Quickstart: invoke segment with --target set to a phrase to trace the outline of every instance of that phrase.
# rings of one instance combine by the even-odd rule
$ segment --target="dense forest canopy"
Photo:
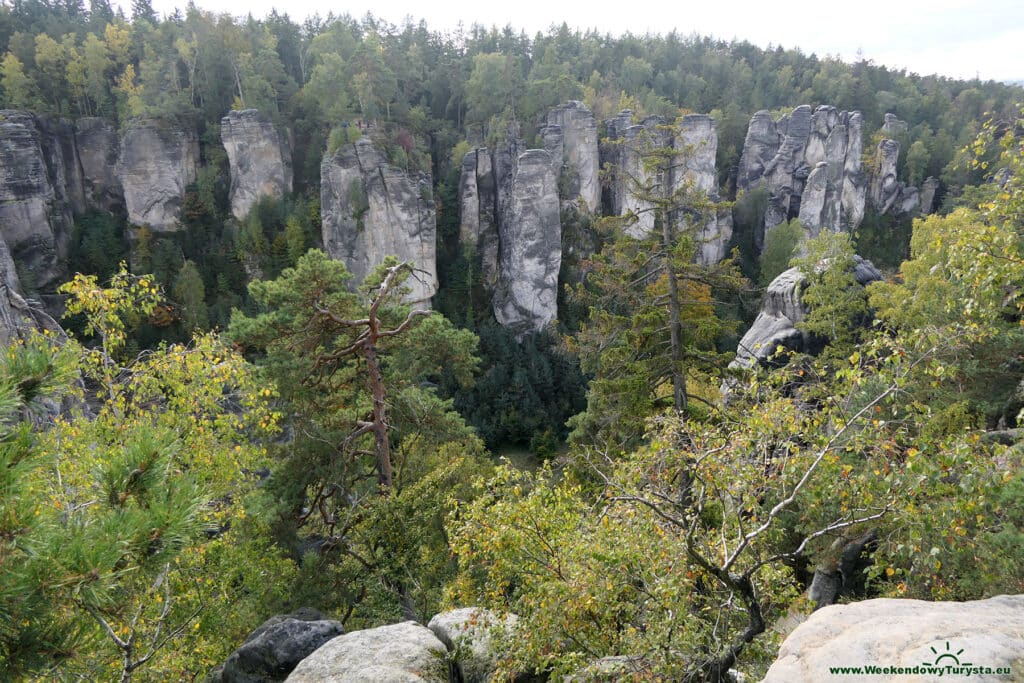
[[[473,605],[519,616],[520,629],[495,641],[497,681],[526,671],[555,680],[603,656],[630,655],[638,680],[725,681],[731,668],[759,678],[776,652],[771,623],[822,602],[821,580],[845,600],[877,596],[956,600],[1024,590],[1020,424],[1024,402],[1024,127],[1020,86],[913,74],[876,64],[680,34],[615,36],[556,27],[531,37],[510,27],[435,32],[425,22],[391,25],[371,17],[220,16],[192,5],[161,18],[147,0],[133,0],[130,19],[105,0],[5,0],[0,6],[0,108],[32,111],[49,120],[101,118],[122,131],[144,118],[196,130],[201,163],[181,202],[180,231],[128,225],[123,207],[75,215],[66,266],[71,281],[52,292],[22,276],[25,297],[60,297],[63,327],[13,340],[0,354],[0,674],[19,680],[202,680],[271,615],[313,605],[353,630],[409,619],[423,623],[444,607]],[[459,175],[468,151],[503,144],[513,130],[535,148],[549,110],[578,99],[602,122],[628,108],[630,122],[660,115],[652,135],[689,113],[711,114],[717,127],[717,200],[685,183],[672,192],[640,186],[656,231],[630,232],[637,216],[565,211],[559,217],[564,248],[558,274],[558,320],[539,333],[516,334],[495,320],[478,255],[460,242]],[[862,112],[865,158],[884,136],[899,142],[898,177],[912,185],[938,178],[942,202],[932,216],[868,215],[853,234],[829,232],[809,240],[797,220],[782,223],[753,246],[767,195],[738,188],[737,169],[751,115],[765,109],[777,117],[803,103]],[[435,215],[438,288],[430,308],[408,305],[418,265],[387,256],[361,280],[322,249],[321,160],[365,135],[395,169],[431,180],[416,197]],[[244,217],[233,216],[222,116],[256,108],[287,134],[295,191],[256,202]],[[792,285],[774,305],[796,305],[792,331],[804,346],[765,350],[762,362],[738,363],[737,342],[780,276]],[[726,213],[736,225],[729,257],[708,265],[692,232],[668,218]],[[652,177],[670,175],[679,151],[651,145],[639,163]],[[343,190],[361,213],[368,201],[355,184]],[[888,113],[906,123],[882,131]]]

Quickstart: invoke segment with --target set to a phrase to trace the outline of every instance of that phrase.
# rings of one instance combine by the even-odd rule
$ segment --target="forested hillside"
[[[883,596],[955,601],[1024,591],[1019,415],[1024,407],[1024,124],[1020,86],[911,74],[877,65],[684,35],[610,36],[558,27],[537,35],[475,25],[453,34],[347,16],[234,18],[192,6],[165,17],[136,0],[129,20],[106,2],[28,0],[0,4],[0,331],[0,679],[23,680],[242,680],[237,649],[266,618],[313,606],[322,636],[430,617],[445,608],[475,606],[497,615],[491,676],[558,680],[604,657],[627,656],[632,680],[759,680],[778,648],[777,622],[837,601]],[[267,679],[283,681],[301,657]]]

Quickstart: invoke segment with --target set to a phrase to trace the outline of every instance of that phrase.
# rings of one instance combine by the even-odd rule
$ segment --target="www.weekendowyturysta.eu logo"
[[[854,675],[863,676],[928,675],[940,678],[947,677],[999,676],[1012,674],[1011,667],[992,667],[970,661],[972,658],[965,654],[965,648],[958,648],[949,641],[942,641],[929,648],[932,656],[925,658],[920,664],[888,664],[862,663],[858,666],[829,666],[829,673],[836,676],[849,676]]]

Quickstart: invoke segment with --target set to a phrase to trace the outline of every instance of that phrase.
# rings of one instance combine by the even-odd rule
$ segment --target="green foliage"
[[[41,336],[9,347],[0,363],[0,407],[44,423],[47,430],[35,434],[28,421],[3,435],[4,484],[0,492],[0,520],[23,525],[0,550],[0,572],[4,577],[0,598],[5,614],[18,616],[0,632],[0,652],[5,672],[33,672],[44,677],[130,680],[144,671],[158,678],[194,677],[222,659],[238,638],[261,616],[246,598],[217,584],[227,566],[261,563],[269,569],[276,557],[254,536],[244,543],[227,530],[245,517],[240,504],[252,482],[243,474],[256,468],[263,454],[257,440],[272,433],[276,418],[265,406],[266,389],[257,385],[242,359],[214,337],[197,337],[191,346],[170,346],[133,360],[123,354],[130,322],[151,314],[160,298],[152,276],[132,277],[123,268],[105,289],[91,276],[79,276],[66,287],[68,312],[85,316],[87,332],[97,338],[100,346],[92,351],[68,340],[59,348]],[[80,395],[59,415],[46,408],[61,391],[73,391],[80,371],[97,391],[84,415]],[[244,615],[246,621],[233,631],[202,628]]]
[[[765,287],[780,274],[789,268],[790,261],[797,253],[797,247],[805,235],[800,221],[795,219],[773,227],[765,236],[764,248],[760,257],[759,280],[760,286]]]
[[[858,284],[854,275],[855,259],[849,234],[823,231],[819,236],[806,242],[804,254],[792,262],[804,273],[808,283],[802,294],[802,301],[809,311],[806,317],[796,325],[803,332],[816,338],[827,345],[827,355],[845,358],[860,340],[863,325],[868,319],[867,293]]]
[[[464,490],[469,476],[481,469],[482,444],[454,410],[451,402],[438,397],[432,388],[444,375],[465,386],[471,383],[476,363],[476,336],[455,328],[441,316],[412,314],[400,301],[401,280],[392,280],[385,269],[369,275],[358,294],[347,289],[348,274],[343,264],[312,250],[274,281],[254,282],[249,289],[262,311],[252,318],[236,311],[228,334],[261,358],[262,372],[279,386],[286,417],[296,436],[281,454],[267,487],[280,540],[298,553],[304,539],[328,538],[317,554],[302,561],[309,567],[304,590],[317,589],[320,604],[346,609],[356,624],[374,623],[401,614],[427,615],[438,603],[442,583],[450,571],[441,523],[446,492]],[[360,320],[379,315],[380,330],[402,330],[376,338],[372,358],[351,352],[364,347]],[[366,427],[382,392],[387,404],[387,451],[382,456],[380,436]],[[425,558],[437,558],[430,571],[423,571]],[[381,469],[392,467],[390,479]],[[379,476],[368,480],[367,469]]]
[[[187,332],[191,333],[197,330],[205,330],[208,326],[208,314],[205,299],[205,290],[202,279],[196,266],[192,261],[186,260],[176,278],[172,292],[175,300],[181,308],[181,316]]]

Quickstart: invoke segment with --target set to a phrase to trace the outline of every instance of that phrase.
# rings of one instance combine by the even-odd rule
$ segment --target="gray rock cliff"
[[[563,200],[572,203],[579,199],[583,208],[592,213],[599,212],[601,201],[599,143],[597,125],[594,115],[581,101],[570,101],[552,109],[548,114],[547,126],[541,133],[545,148],[552,154],[553,162],[557,168],[556,177],[564,173],[567,180]]]
[[[255,109],[232,111],[221,120],[221,138],[229,159],[231,181],[230,200],[232,213],[239,221],[248,214],[253,205],[263,197],[281,198],[292,191],[292,174],[291,153],[287,138],[276,129],[269,117]]]
[[[556,176],[553,171],[550,154],[544,150],[527,150],[516,158],[511,176],[507,207],[498,226],[499,234],[498,281],[493,300],[493,309],[498,322],[521,335],[540,330],[557,317],[558,275],[561,264],[561,230]]]
[[[871,171],[870,203],[879,214],[916,214],[921,206],[921,194],[918,188],[909,185],[897,179],[897,167],[900,150],[899,141],[887,138],[881,140],[878,145]],[[930,199],[934,202],[934,188]]]
[[[498,238],[497,185],[494,173],[493,155],[487,148],[480,148],[467,153],[462,162],[459,191],[460,213],[460,244],[479,255],[484,285],[493,290],[497,283],[498,273]]]
[[[922,215],[926,215],[934,212],[936,208],[936,201],[940,183],[939,180],[933,177],[928,177],[922,184],[920,195],[920,205],[919,210]]]
[[[22,296],[20,284],[13,259],[5,243],[0,239],[0,348],[5,348],[15,341],[27,339],[33,332],[47,330],[61,336],[63,332],[55,321],[39,307],[31,304]]]
[[[89,207],[111,212],[125,212],[124,193],[117,171],[120,144],[117,130],[109,120],[96,117],[88,117],[76,120],[76,142],[82,170],[83,187],[86,203]]]
[[[24,111],[0,110],[0,233],[21,273],[29,281],[21,283],[33,289],[47,290],[60,283],[66,275],[63,264],[66,254],[75,205],[84,203],[80,187],[69,189],[69,178],[80,181],[72,129],[65,121],[52,124]]]
[[[742,367],[749,368],[768,363],[779,347],[792,351],[804,351],[809,340],[796,326],[808,313],[801,296],[807,280],[799,268],[791,268],[778,275],[768,286],[758,315],[753,324],[739,342],[735,358],[730,364],[731,368]],[[865,286],[871,282],[882,279],[881,273],[867,260],[855,255],[854,277],[860,286]]]
[[[124,132],[121,141],[118,176],[123,188],[128,220],[135,225],[147,225],[156,232],[172,232],[179,229],[180,212],[186,189],[197,177],[199,154],[198,140],[195,132],[168,122],[145,119],[132,122]]]
[[[763,234],[786,220],[798,217],[813,236],[825,229],[836,231],[853,231],[863,219],[868,182],[861,166],[863,123],[859,112],[840,111],[830,106],[821,106],[812,112],[808,105],[801,105],[775,122],[767,111],[757,112],[751,119],[738,169],[737,186],[742,193],[764,186],[768,193],[768,205],[762,230],[754,236],[759,249],[763,244]]]
[[[706,115],[687,115],[671,126],[662,117],[649,117],[639,124],[632,124],[632,112],[625,110],[605,123],[608,140],[603,152],[605,162],[612,164],[615,170],[610,189],[611,209],[617,215],[633,214],[636,220],[625,229],[628,235],[640,239],[650,236],[655,227],[655,202],[650,200],[650,195],[668,198],[675,196],[692,198],[686,202],[692,206],[719,202],[716,167],[718,136],[714,120]],[[691,210],[678,210],[668,219],[675,222],[676,229],[693,233],[698,243],[697,261],[706,264],[717,263],[727,255],[733,229],[731,211],[725,208],[708,207],[697,215]],[[671,155],[675,157],[658,163],[665,154]]]
[[[673,193],[684,189],[695,192],[712,202],[720,202],[717,186],[716,162],[718,137],[714,119],[706,115],[686,115],[680,120],[673,143],[674,148],[679,152],[674,162],[671,177]],[[697,262],[707,265],[718,263],[727,256],[733,230],[731,209],[723,208],[712,208],[696,221],[695,231],[698,245]],[[691,218],[681,215],[676,217],[680,230],[689,230]]]
[[[363,138],[352,144],[345,144],[332,154],[326,153],[321,164],[321,206],[323,245],[329,255],[344,262],[359,284],[386,256],[393,255],[404,261],[412,261],[419,272],[406,283],[410,290],[408,301],[429,307],[429,298],[437,291],[436,254],[436,220],[430,176],[425,173],[413,173],[391,166],[368,138]]]

